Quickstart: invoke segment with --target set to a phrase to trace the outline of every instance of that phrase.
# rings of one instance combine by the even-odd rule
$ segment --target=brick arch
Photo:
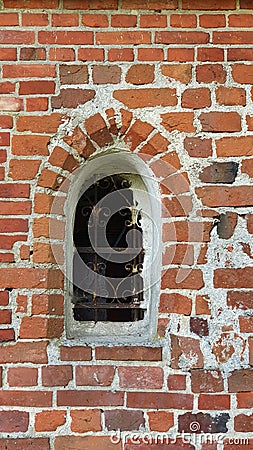
[[[65,181],[77,169],[92,155],[107,148],[114,148],[120,143],[124,143],[124,150],[136,153],[143,158],[160,182],[161,193],[170,195],[163,200],[165,212],[164,217],[168,213],[170,217],[186,217],[192,208],[190,185],[187,173],[182,166],[175,150],[171,148],[169,140],[149,122],[136,118],[127,110],[121,108],[119,112],[111,108],[105,111],[104,117],[99,113],[94,114],[75,127],[71,134],[65,134],[52,149],[49,159],[42,169],[35,191],[35,209],[39,212],[39,203],[44,202],[47,206],[46,216],[36,218],[33,225],[34,247],[33,261],[39,264],[55,264],[54,254],[56,249],[58,256],[57,262],[63,261],[64,225],[65,218],[64,209],[64,203],[68,193],[57,202],[56,210],[52,210],[53,200]],[[168,222],[163,225],[164,242],[176,241],[175,236],[194,234],[195,230],[190,230],[185,219],[184,221],[173,223],[174,231]],[[184,287],[195,283],[190,278],[200,275],[199,273],[183,276],[182,285],[176,285],[177,270],[172,268],[168,276],[174,280],[174,287]],[[188,254],[188,248],[182,247],[176,259],[189,260],[193,257]],[[40,231],[41,227],[46,229],[42,240]],[[52,242],[51,238],[57,239],[57,243]],[[167,275],[164,279],[164,286],[167,282]],[[199,278],[199,286],[203,280]],[[57,214],[57,220],[52,214]],[[48,230],[51,224],[51,231]]]

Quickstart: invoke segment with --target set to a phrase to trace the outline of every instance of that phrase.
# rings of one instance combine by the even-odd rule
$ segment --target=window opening
[[[143,320],[146,309],[143,300],[143,279],[141,274],[144,260],[143,237],[141,222],[142,218],[137,202],[134,198],[134,192],[131,188],[131,174],[116,174],[99,179],[94,176],[88,188],[84,191],[79,200],[76,208],[74,225],[73,292],[73,312],[74,320],[79,322],[86,321],[101,322],[105,321],[118,322],[131,322]],[[82,266],[76,262],[82,260]]]

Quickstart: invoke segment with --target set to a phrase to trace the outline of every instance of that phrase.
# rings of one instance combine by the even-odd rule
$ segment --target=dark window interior
[[[138,205],[134,204],[133,193],[130,182],[125,178],[124,174],[110,176],[97,180],[93,179],[78,201],[75,214],[74,231],[74,253],[73,266],[74,280],[73,284],[74,320],[79,321],[95,321],[130,322],[144,319],[145,310],[142,306],[143,298],[143,279],[141,275],[143,261],[144,257],[142,229],[140,224],[141,218],[141,213],[138,209]]]

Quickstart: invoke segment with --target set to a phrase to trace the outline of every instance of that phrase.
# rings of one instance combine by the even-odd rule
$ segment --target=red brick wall
[[[203,1],[199,0],[122,0],[119,7],[117,0],[4,0],[0,15],[0,54],[2,78],[0,84],[0,204],[1,208],[0,295],[0,385],[0,449],[36,450],[135,449],[249,449],[253,447],[253,415],[253,321],[252,312],[253,260],[252,239],[253,228],[252,197],[253,112],[252,101],[253,19],[252,2],[248,0]],[[57,236],[50,235],[49,225],[53,200],[63,181],[93,153],[118,145],[143,156],[160,182],[164,211],[163,237],[164,241],[163,268],[157,337],[148,346],[88,346],[81,342],[77,346],[64,338],[64,276],[55,259],[50,237],[61,251],[64,240],[65,219],[63,205],[58,211]],[[121,430],[112,443],[112,430]]]

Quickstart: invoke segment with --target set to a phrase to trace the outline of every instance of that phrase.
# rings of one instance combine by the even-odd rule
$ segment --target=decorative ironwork
[[[137,204],[134,204],[133,193],[131,189],[131,183],[124,175],[120,174],[93,180],[93,184],[81,195],[76,210],[74,229],[74,283],[73,309],[75,321],[108,321],[129,322],[143,319],[145,311],[143,304],[143,279],[141,275],[143,267],[144,255],[141,224],[141,212]],[[82,260],[83,276],[80,272],[80,265],[75,262]]]

